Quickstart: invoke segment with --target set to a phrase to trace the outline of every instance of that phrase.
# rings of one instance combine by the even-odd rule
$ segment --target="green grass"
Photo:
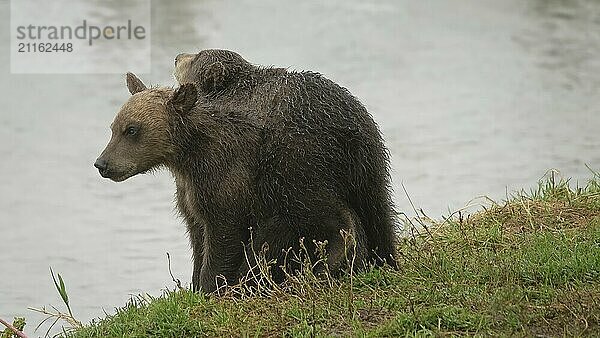
[[[268,295],[207,297],[184,290],[167,292],[152,300],[137,298],[113,315],[71,333],[71,337],[201,337],[242,336],[246,337],[271,336],[352,336],[381,337],[474,335],[479,336],[600,336],[600,178],[596,176],[585,188],[571,188],[566,181],[555,182],[553,177],[541,183],[535,191],[517,194],[504,203],[494,204],[483,211],[468,217],[456,215],[439,224],[432,224],[420,234],[403,238],[399,246],[399,270],[376,269],[337,281],[320,282],[310,276],[297,279]]]

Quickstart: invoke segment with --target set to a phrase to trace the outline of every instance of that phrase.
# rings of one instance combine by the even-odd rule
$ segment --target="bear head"
[[[200,91],[205,94],[209,94],[224,90],[236,81],[242,79],[244,75],[252,71],[254,66],[244,59],[238,54],[232,51],[215,49],[207,49],[195,54],[182,53],[176,56],[175,61],[174,76],[179,84],[193,83],[197,85]]]
[[[123,181],[135,175],[149,171],[166,164],[174,156],[176,149],[172,135],[171,128],[172,122],[178,120],[185,114],[189,114],[193,109],[198,96],[195,86],[190,84],[185,84],[174,90],[170,88],[149,88],[138,78],[133,73],[127,73],[127,86],[132,95],[120,109],[111,125],[112,136],[108,144],[96,161],[94,165],[99,171],[102,177],[108,178],[116,182]]]

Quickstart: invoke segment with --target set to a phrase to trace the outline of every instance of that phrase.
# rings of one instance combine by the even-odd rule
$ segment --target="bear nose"
[[[102,172],[106,171],[107,167],[107,161],[103,159],[99,158],[99,160],[98,158],[94,164],[94,166],[101,172]]]

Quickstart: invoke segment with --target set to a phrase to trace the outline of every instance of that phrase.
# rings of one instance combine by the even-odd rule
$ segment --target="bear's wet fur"
[[[266,258],[278,261],[273,267],[272,276],[278,282],[284,280],[284,273],[279,267],[284,261],[287,248],[299,253],[301,238],[311,256],[315,251],[314,241],[327,242],[328,263],[330,270],[339,271],[346,266],[347,244],[340,231],[351,234],[355,241],[355,267],[361,268],[371,263],[395,265],[395,215],[389,189],[388,154],[377,126],[364,107],[346,90],[316,73],[309,72],[295,73],[273,68],[274,78],[257,79],[258,75],[251,75],[247,83],[239,84],[235,77],[219,90],[230,91],[232,86],[245,86],[254,100],[261,100],[252,89],[265,91],[262,103],[247,102],[245,107],[231,107],[228,102],[217,106],[202,93],[197,102],[198,86],[183,84],[176,90],[165,88],[148,88],[132,74],[128,74],[128,87],[133,95],[118,114],[113,123],[113,137],[97,162],[102,175],[120,181],[141,172],[162,166],[168,167],[175,179],[177,207],[186,222],[193,252],[194,263],[192,280],[194,289],[212,293],[218,286],[218,275],[224,276],[228,283],[236,283],[255,263],[253,256],[267,245]],[[292,260],[285,260],[291,272],[299,267]],[[144,147],[144,140],[152,140],[152,147]],[[135,135],[129,135],[131,124],[135,126]]]
[[[174,74],[179,84],[194,83],[198,89],[202,102],[217,110],[238,111],[246,114],[259,125],[265,125],[271,139],[292,140],[309,143],[313,147],[322,147],[325,152],[336,144],[346,151],[333,154],[326,160],[341,163],[352,164],[345,173],[339,170],[327,178],[331,181],[323,184],[323,188],[341,182],[353,184],[353,188],[346,192],[342,199],[358,217],[365,232],[372,262],[381,263],[382,259],[394,266],[395,238],[395,214],[390,195],[389,156],[376,123],[363,105],[347,90],[318,73],[308,71],[296,72],[282,68],[255,66],[234,51],[215,49],[207,49],[195,54],[179,54],[176,59]],[[307,168],[298,161],[300,170],[314,171],[318,168]]]

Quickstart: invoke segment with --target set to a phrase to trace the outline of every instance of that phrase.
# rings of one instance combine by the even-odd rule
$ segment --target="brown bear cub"
[[[275,260],[271,275],[278,283],[286,277],[282,267],[292,272],[299,268],[298,262],[285,256],[287,252],[301,253],[301,238],[311,259],[315,259],[316,243],[326,241],[327,265],[333,271],[343,270],[349,255],[355,257],[355,267],[363,268],[369,263],[394,265],[394,213],[389,191],[388,156],[377,126],[362,105],[344,89],[314,73],[290,73],[272,70],[284,78],[270,79],[265,69],[256,74],[238,74],[210,88],[236,95],[228,90],[247,80],[247,94],[260,87],[266,92],[263,100],[251,94],[253,101],[237,109],[225,99],[218,107],[192,84],[183,84],[178,88],[148,88],[130,72],[127,78],[128,87],[132,95],[120,110],[111,126],[113,136],[95,164],[102,176],[117,181],[163,166],[172,171],[176,184],[177,207],[187,223],[193,254],[193,288],[211,293],[224,282],[234,284],[255,265],[254,254],[266,250],[266,260]],[[356,244],[349,244],[342,233],[350,234]]]

